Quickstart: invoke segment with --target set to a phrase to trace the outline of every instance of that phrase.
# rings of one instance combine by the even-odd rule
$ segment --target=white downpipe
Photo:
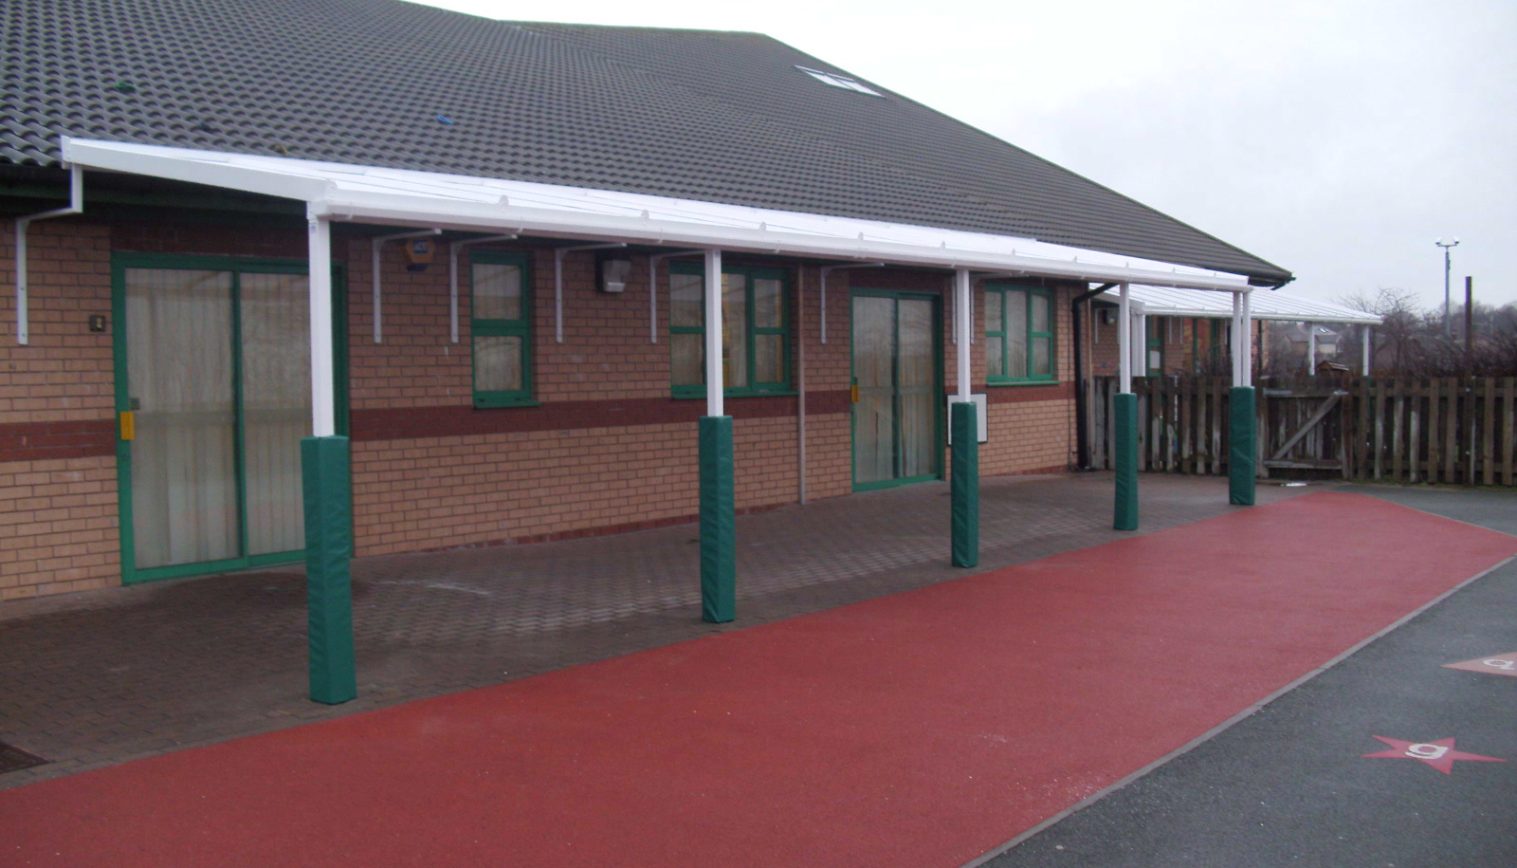
[[[308,237],[310,360],[313,437],[327,437],[335,435],[334,349],[332,337],[333,329],[330,222],[324,219],[313,216],[308,218]]]
[[[955,272],[955,320],[958,349],[956,353],[957,383],[957,400],[962,403],[971,401],[971,357],[970,346],[971,328],[970,313],[972,309],[971,292],[971,277],[969,269],[960,267]]]
[[[677,252],[649,255],[650,316],[650,343],[658,343],[657,303],[658,287],[657,272],[659,264],[666,259],[704,255],[703,249]],[[672,314],[672,298],[671,300],[671,316]]]
[[[820,268],[819,297],[819,319],[820,343],[825,345],[827,341],[827,281],[829,274],[835,271],[865,268],[882,268],[886,264],[882,262],[852,265],[828,266]]]
[[[705,354],[705,370],[707,398],[707,415],[711,417],[724,416],[724,382],[722,356],[723,344],[721,250],[709,249],[704,252],[704,281],[705,325],[704,332]]]
[[[1373,360],[1373,341],[1372,327],[1368,325],[1362,326],[1363,334],[1362,361],[1362,375],[1367,377],[1371,375],[1371,371]]]
[[[1129,295],[1129,285],[1121,282],[1119,296],[1118,336],[1119,376],[1119,392],[1123,394],[1131,394],[1132,366],[1131,341],[1131,303]]]
[[[564,343],[563,320],[563,288],[562,273],[564,260],[567,254],[571,252],[618,248],[624,248],[628,245],[624,242],[560,247],[554,249],[555,265],[555,343]]]
[[[411,231],[371,237],[372,314],[372,341],[377,344],[382,342],[382,284],[381,254],[383,245],[388,241],[439,235],[442,229],[434,228],[429,230]]]
[[[28,229],[30,224],[36,221],[80,214],[83,210],[83,168],[74,164],[70,169],[70,205],[63,207],[16,218],[15,223],[16,248],[15,273],[17,343],[24,346],[29,344],[29,285],[28,262]]]
[[[459,316],[459,276],[458,263],[460,250],[465,247],[482,243],[514,240],[519,237],[514,234],[507,234],[452,241],[449,246],[450,306],[450,339],[452,343],[458,343],[460,339]]]

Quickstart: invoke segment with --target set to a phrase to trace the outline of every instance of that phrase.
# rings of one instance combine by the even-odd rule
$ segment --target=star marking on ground
[[[1428,742],[1415,742],[1374,735],[1375,739],[1388,746],[1389,750],[1366,754],[1361,758],[1407,759],[1420,761],[1446,775],[1450,775],[1454,763],[1458,761],[1487,762],[1506,762],[1505,759],[1455,750],[1455,738],[1450,737]]]

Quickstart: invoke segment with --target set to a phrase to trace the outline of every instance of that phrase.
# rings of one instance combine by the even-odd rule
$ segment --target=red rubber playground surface
[[[159,757],[0,792],[0,863],[136,865],[245,864],[746,864],[951,865],[968,861],[1167,754],[1459,584],[1517,552],[1517,539],[1362,496],[1324,492],[851,606],[478,690]]]

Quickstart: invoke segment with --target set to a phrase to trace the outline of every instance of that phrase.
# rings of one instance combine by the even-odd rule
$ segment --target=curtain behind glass
[[[129,404],[136,412],[136,439],[130,444],[132,524],[137,569],[224,559],[238,556],[238,509],[235,479],[231,285],[231,273],[165,269],[127,269],[125,279]]]
[[[855,297],[853,301],[853,338],[854,374],[859,396],[854,408],[855,481],[860,484],[895,479],[894,456],[895,427],[893,352],[894,300],[889,298]]]
[[[298,551],[305,547],[303,517],[300,439],[311,434],[310,365],[308,282],[306,275],[244,273],[240,277],[245,469],[247,505],[248,555]]]
[[[897,322],[900,459],[899,475],[906,478],[927,475],[935,470],[936,435],[935,418],[937,389],[933,334],[933,309],[930,300],[903,299],[899,301]]]

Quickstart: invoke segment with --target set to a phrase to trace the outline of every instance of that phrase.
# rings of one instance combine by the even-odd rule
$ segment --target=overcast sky
[[[1413,290],[1427,306],[1443,303],[1443,260],[1434,240],[1460,238],[1453,262],[1456,302],[1462,298],[1463,275],[1474,274],[1477,299],[1495,303],[1517,302],[1517,0],[1186,0],[934,3],[879,0],[630,3],[575,0],[518,5],[482,0],[426,0],[430,4],[505,19],[542,18],[546,8],[554,21],[759,31],[1016,144],[1291,270],[1298,276],[1288,291],[1327,300],[1389,286]]]

